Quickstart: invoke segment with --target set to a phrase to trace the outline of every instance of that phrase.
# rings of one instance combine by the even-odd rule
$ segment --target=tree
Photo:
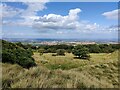
[[[89,53],[89,49],[85,47],[81,46],[76,46],[72,51],[72,53],[76,56],[81,59],[89,59],[90,57]]]
[[[43,54],[45,51],[45,49],[41,48],[37,51],[41,54],[39,55],[43,55]]]
[[[100,49],[99,45],[95,44],[93,45],[89,45],[89,52],[92,53],[99,53],[101,49]]]
[[[111,45],[105,44],[100,44],[99,46],[101,49],[101,53],[110,53],[114,51],[114,50]]]
[[[49,53],[55,53],[56,51],[56,49],[54,48],[49,48],[44,52]]]
[[[71,53],[72,50],[69,49],[65,51],[68,53]]]
[[[65,55],[65,50],[63,49],[59,49],[56,51],[57,55]]]

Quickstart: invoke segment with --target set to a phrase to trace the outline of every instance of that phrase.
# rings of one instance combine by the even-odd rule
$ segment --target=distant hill
[[[36,42],[49,41],[68,41],[66,42],[73,41],[77,41],[86,42],[90,42],[103,43],[116,42],[117,44],[118,40],[119,39],[112,38],[114,39],[94,39],[96,38],[92,39],[88,38],[84,39],[80,38],[82,39],[61,39],[47,38],[4,38],[2,39],[7,41],[14,42]]]

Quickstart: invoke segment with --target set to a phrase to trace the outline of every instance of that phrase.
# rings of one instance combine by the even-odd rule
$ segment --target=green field
[[[116,51],[112,53],[102,53],[96,54],[91,53],[90,56],[90,60],[78,59],[76,59],[74,55],[71,53],[65,53],[65,56],[52,56],[52,53],[45,53],[42,55],[41,56],[38,52],[34,52],[33,58],[34,58],[37,65],[38,66],[33,67],[29,69],[22,68],[22,67],[16,64],[12,65],[13,64],[2,63],[2,71],[3,77],[2,75],[3,84],[2,82],[3,87],[20,88],[117,88],[119,83],[118,80],[118,51]]]

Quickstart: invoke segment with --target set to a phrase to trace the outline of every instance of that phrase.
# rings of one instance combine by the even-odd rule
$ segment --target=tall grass
[[[91,54],[91,58],[90,61],[84,60],[74,59],[74,57],[72,54],[68,54],[67,52],[66,56],[52,56],[52,54],[44,54],[41,56],[37,53],[35,53],[33,57],[35,58],[37,65],[36,67],[33,67],[29,69],[25,69],[18,65],[17,64],[13,65],[5,63],[3,64],[2,62],[2,75],[3,73],[2,82],[3,88],[46,88],[111,88],[118,87],[119,82],[118,81],[118,74],[117,57],[117,52],[115,52],[111,54]],[[49,62],[45,63],[42,63],[41,60],[46,60]]]

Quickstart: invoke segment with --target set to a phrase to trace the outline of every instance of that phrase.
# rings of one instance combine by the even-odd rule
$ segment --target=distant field
[[[95,54],[91,53],[90,56],[91,56],[90,60],[78,59],[76,59],[74,55],[71,53],[66,53],[65,56],[52,56],[52,53],[48,53],[41,55],[38,54],[40,53],[35,52],[33,56],[37,63],[39,66],[39,64],[42,65],[46,66],[50,69],[57,69],[59,68],[64,70],[65,69],[71,69],[81,67],[93,65],[98,64],[102,64],[112,62],[114,58],[114,62],[115,61],[118,59],[117,56],[118,55],[112,55],[110,52],[109,54],[105,53],[99,53],[97,54],[93,53]],[[115,52],[114,52],[114,53],[118,54]]]
[[[3,69],[2,74],[3,72],[3,79],[2,77],[3,83],[3,87],[20,88],[63,88],[117,88],[119,83],[118,80],[118,63],[117,65],[118,59],[118,51],[115,51],[115,52],[107,54],[106,53],[92,54],[91,52],[90,56],[91,56],[90,60],[76,59],[73,54],[69,53],[66,53],[65,56],[52,56],[52,53],[49,53],[41,55],[37,52],[34,52],[33,59],[34,57],[36,64],[37,62],[37,66],[29,69],[25,69],[20,66],[16,65],[6,64],[2,64]]]

